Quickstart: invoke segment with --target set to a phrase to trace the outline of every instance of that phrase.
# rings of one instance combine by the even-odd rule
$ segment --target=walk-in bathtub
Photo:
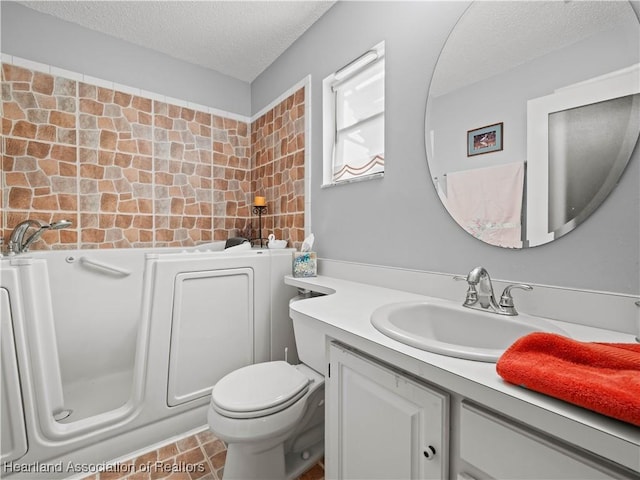
[[[222,250],[221,243],[187,249],[134,249],[33,252],[0,259],[0,303],[2,351],[2,476],[21,478],[64,478],[206,424],[206,411],[211,387],[226,373],[250,363],[286,357],[295,363],[295,347],[287,303],[296,290],[284,285],[282,277],[291,271],[291,250],[243,249]]]

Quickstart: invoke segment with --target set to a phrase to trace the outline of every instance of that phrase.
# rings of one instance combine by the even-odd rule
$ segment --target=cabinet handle
[[[433,446],[429,445],[423,452],[423,454],[428,460],[432,460],[435,456],[436,454],[436,450]]]

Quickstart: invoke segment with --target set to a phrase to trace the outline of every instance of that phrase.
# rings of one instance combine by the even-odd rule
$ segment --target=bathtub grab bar
[[[129,270],[114,266],[98,261],[90,259],[82,255],[79,260],[83,264],[98,268],[113,273],[124,276],[129,276],[132,272]]]

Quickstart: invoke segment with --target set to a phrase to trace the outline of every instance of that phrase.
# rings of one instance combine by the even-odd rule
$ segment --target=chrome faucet
[[[513,316],[519,315],[514,305],[513,298],[511,294],[511,289],[518,288],[528,290],[534,289],[530,285],[524,284],[516,284],[508,285],[504,290],[498,303],[494,295],[493,286],[488,271],[483,267],[479,266],[470,271],[467,277],[459,276],[453,276],[454,280],[465,280],[468,284],[468,288],[463,306],[480,310],[484,310],[503,315]]]
[[[9,254],[15,254],[27,252],[32,244],[39,239],[42,234],[48,230],[55,230],[65,228],[71,226],[71,222],[67,220],[62,220],[48,224],[38,220],[28,219],[18,224],[12,231],[8,247]],[[38,229],[25,239],[26,232],[32,227]]]

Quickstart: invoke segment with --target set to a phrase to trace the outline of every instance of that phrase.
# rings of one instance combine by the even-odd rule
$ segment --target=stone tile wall
[[[263,235],[272,232],[299,247],[304,231],[304,90],[298,91],[250,125],[245,122],[4,63],[2,69],[2,182],[0,231],[6,245],[14,225],[27,218],[38,219],[48,223],[65,218],[73,222],[72,228],[46,232],[32,249],[109,248],[187,246],[242,234],[257,237],[257,220],[250,209],[254,194],[267,196],[269,207]]]
[[[152,134],[153,128],[152,105],[150,100],[116,91],[80,82],[78,88],[78,185],[79,219],[78,227],[80,248],[129,247],[148,247],[154,244],[153,175],[153,151]]]
[[[213,115],[213,135],[214,225],[214,240],[224,240],[241,232],[246,236],[252,238],[257,235],[251,230],[251,204],[253,200],[251,179],[253,172],[251,160],[251,147],[247,123]]]
[[[155,182],[155,222],[156,246],[190,245],[212,240],[212,123],[211,114],[201,112],[160,102],[154,102],[154,137],[153,141]]]
[[[267,210],[264,218],[265,232],[275,234],[276,238],[289,240],[289,246],[299,248],[304,240],[304,213],[305,203],[304,190],[305,150],[304,87],[300,89],[253,122],[251,128],[253,174],[252,190],[267,199]]]
[[[3,104],[2,127],[2,149],[3,193],[2,198],[3,220],[3,237],[9,239],[5,225],[14,225],[28,217],[41,220],[47,223],[65,218],[77,225],[78,197],[77,131],[75,122],[77,109],[77,82],[3,64],[2,73],[2,96]],[[74,229],[47,232],[47,241],[61,248],[69,248],[75,246],[78,240],[78,230]]]

